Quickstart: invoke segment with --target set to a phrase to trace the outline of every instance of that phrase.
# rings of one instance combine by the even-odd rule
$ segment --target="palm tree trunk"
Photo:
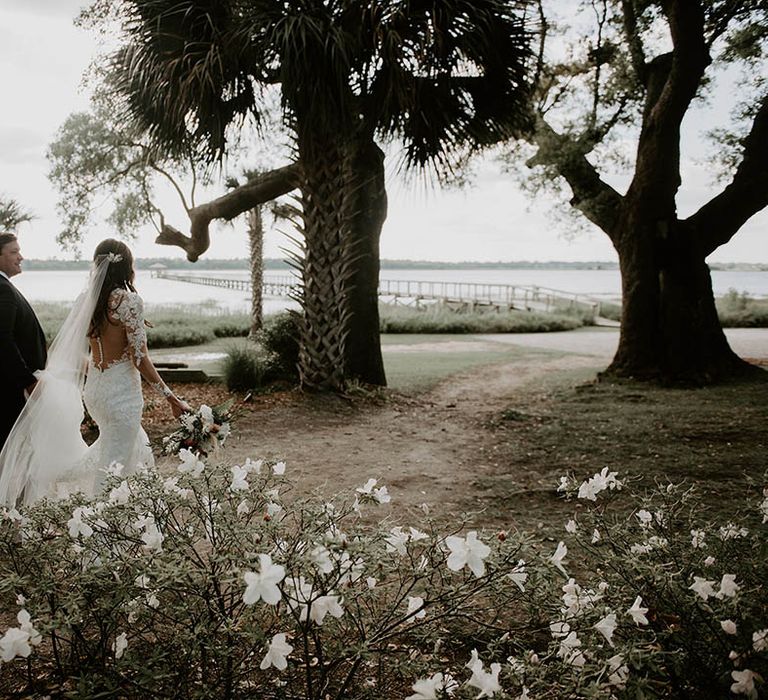
[[[263,325],[263,296],[262,292],[263,282],[263,238],[264,234],[262,206],[258,205],[249,210],[247,216],[249,241],[251,285],[252,290],[251,303],[251,322],[249,335],[252,340]]]
[[[303,389],[337,391],[343,390],[347,378],[346,365],[346,343],[349,327],[350,314],[347,292],[351,275],[352,252],[348,225],[351,220],[350,203],[344,181],[344,151],[333,138],[328,137],[322,141],[310,142],[299,138],[299,152],[304,165],[301,186],[301,199],[302,207],[300,231],[304,236],[303,254],[298,264],[302,282],[300,296],[302,312],[299,322],[300,343],[299,358],[300,383]]]

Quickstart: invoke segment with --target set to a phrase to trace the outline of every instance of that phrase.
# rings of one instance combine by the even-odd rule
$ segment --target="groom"
[[[9,279],[21,272],[21,263],[23,259],[18,241],[14,234],[0,232],[0,449],[5,442],[13,426],[36,382],[34,371],[46,367],[46,343],[43,331],[34,312],[27,301]]]

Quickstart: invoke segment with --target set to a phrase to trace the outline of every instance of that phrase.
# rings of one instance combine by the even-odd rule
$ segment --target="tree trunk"
[[[349,233],[351,237],[351,253],[354,259],[354,263],[348,289],[348,300],[350,315],[345,351],[346,370],[348,378],[374,385],[386,386],[386,379],[381,351],[379,322],[378,289],[380,265],[379,248],[380,235],[387,211],[387,199],[385,186],[384,153],[371,139],[360,138],[357,142],[353,153],[348,161],[349,173],[347,179],[353,216]]]
[[[263,325],[263,295],[262,291],[263,281],[263,240],[264,234],[262,205],[258,205],[250,210],[247,215],[249,243],[251,283],[252,292],[251,303],[251,322],[249,336],[252,340]]]
[[[619,347],[611,364],[602,376],[624,377],[645,380],[657,380],[669,384],[704,384],[740,375],[755,368],[739,358],[730,348],[717,316],[709,268],[677,221],[658,224],[640,223],[635,220],[635,228],[630,235],[624,235],[618,249],[622,276],[623,310]]]
[[[300,230],[304,238],[303,249],[296,262],[302,281],[300,300],[302,308],[299,324],[299,375],[302,388],[310,390],[342,391],[346,381],[346,341],[348,333],[350,314],[347,302],[347,292],[351,271],[352,253],[350,245],[349,224],[351,220],[347,190],[344,185],[344,152],[336,139],[329,137],[316,141],[299,137],[299,151],[304,167],[300,188],[302,209]]]

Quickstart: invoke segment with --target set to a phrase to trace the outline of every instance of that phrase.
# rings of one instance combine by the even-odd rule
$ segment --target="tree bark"
[[[625,237],[619,253],[622,278],[623,310],[619,346],[613,361],[601,376],[660,381],[666,384],[706,384],[748,373],[752,368],[731,350],[718,320],[708,266],[692,244],[690,235],[683,222],[674,221],[655,223],[637,221],[641,210],[627,212],[627,221],[636,235]]]
[[[349,280],[347,297],[350,314],[345,351],[346,377],[368,384],[386,386],[386,379],[381,351],[379,321],[378,290],[380,266],[379,244],[381,231],[387,214],[387,198],[385,186],[384,153],[371,139],[361,138],[356,141],[353,152],[347,162],[349,170],[346,179],[351,190],[349,194],[353,216],[349,232],[351,239],[351,254],[354,259],[352,274]]]
[[[251,323],[249,336],[252,340],[263,326],[263,239],[264,235],[263,218],[263,207],[259,205],[249,210],[248,215],[249,252],[250,256],[249,262],[250,268],[252,293],[251,302]]]
[[[256,206],[263,204],[291,191],[299,186],[301,171],[299,162],[266,173],[214,200],[190,209],[188,213],[190,221],[190,236],[165,223],[155,242],[162,245],[171,245],[179,247],[186,251],[188,260],[194,262],[207,250],[210,244],[209,224],[214,219],[230,220]]]
[[[299,153],[304,164],[300,186],[302,207],[300,231],[304,239],[303,249],[297,257],[296,264],[301,276],[300,301],[302,308],[299,324],[299,373],[301,388],[313,391],[343,391],[346,381],[346,347],[350,315],[347,294],[353,259],[348,228],[351,221],[350,203],[345,182],[344,150],[338,139],[330,135],[309,138],[300,135],[298,139]]]

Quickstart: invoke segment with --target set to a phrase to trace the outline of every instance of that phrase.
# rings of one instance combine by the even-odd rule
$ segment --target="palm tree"
[[[0,196],[0,231],[5,230],[15,231],[21,223],[29,222],[35,217],[31,212],[24,209],[15,199],[5,196]]]
[[[301,212],[298,227],[303,238],[299,266],[303,278],[300,374],[304,387],[339,389],[350,377],[376,384],[385,384],[378,334],[378,242],[386,211],[383,154],[375,139],[402,139],[404,167],[431,167],[438,176],[451,174],[468,154],[517,133],[526,118],[529,37],[523,3],[493,0],[251,0],[122,0],[124,34],[122,48],[113,56],[111,79],[124,99],[126,115],[166,148],[183,147],[191,136],[203,158],[215,163],[225,155],[230,139],[246,120],[261,123],[260,88],[280,83],[284,115],[294,135],[296,156],[301,165],[299,181]]]

